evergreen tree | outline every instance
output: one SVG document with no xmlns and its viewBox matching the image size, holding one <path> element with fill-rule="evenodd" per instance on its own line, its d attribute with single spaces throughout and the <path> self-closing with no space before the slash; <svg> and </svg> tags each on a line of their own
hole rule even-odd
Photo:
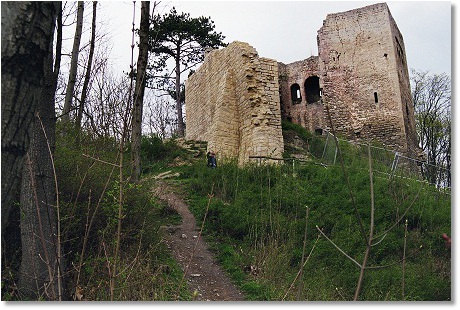
<svg viewBox="0 0 460 310">
<path fill-rule="evenodd" d="M 156 15 L 152 20 L 149 36 L 149 40 L 150 50 L 155 57 L 150 69 L 160 72 L 167 70 L 167 65 L 169 60 L 174 60 L 174 69 L 171 75 L 166 74 L 162 77 L 164 84 L 168 85 L 170 80 L 174 80 L 176 106 L 178 121 L 178 136 L 184 136 L 185 132 L 185 126 L 182 115 L 181 91 L 180 75 L 203 61 L 207 49 L 227 45 L 223 43 L 224 36 L 220 33 L 214 32 L 215 26 L 210 17 L 205 17 L 191 18 L 189 13 L 184 13 L 178 14 L 174 6 L 170 12 L 162 16 Z"/>
</svg>

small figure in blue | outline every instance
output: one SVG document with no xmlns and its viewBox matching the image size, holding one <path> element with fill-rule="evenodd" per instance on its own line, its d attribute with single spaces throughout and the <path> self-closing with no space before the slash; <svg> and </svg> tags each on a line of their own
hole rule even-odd
<svg viewBox="0 0 460 310">
<path fill-rule="evenodd" d="M 211 150 L 212 151 L 208 151 L 207 156 L 207 166 L 214 169 L 215 167 L 216 169 L 217 165 L 216 154 Z"/>
</svg>

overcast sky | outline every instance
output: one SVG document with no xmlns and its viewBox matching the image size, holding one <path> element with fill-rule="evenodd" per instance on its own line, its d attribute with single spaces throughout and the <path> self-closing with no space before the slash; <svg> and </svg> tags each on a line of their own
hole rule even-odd
<svg viewBox="0 0 460 310">
<path fill-rule="evenodd" d="M 261 57 L 267 57 L 286 63 L 302 60 L 312 55 L 318 55 L 316 40 L 317 33 L 328 13 L 337 13 L 384 1 L 162 1 L 156 13 L 166 14 L 174 5 L 179 13 L 183 12 L 190 13 L 191 17 L 207 16 L 215 22 L 216 30 L 225 36 L 225 42 L 244 41 L 255 47 Z M 387 3 L 404 39 L 407 59 L 409 69 L 428 71 L 432 73 L 446 73 L 451 76 L 451 16 L 452 4 L 448 1 L 391 1 Z M 131 33 L 133 13 L 133 1 L 101 1 L 98 14 L 106 25 L 113 44 L 111 59 L 117 63 L 117 68 L 129 68 L 131 52 Z M 140 1 L 136 1 L 136 28 L 139 28 Z"/>
</svg>

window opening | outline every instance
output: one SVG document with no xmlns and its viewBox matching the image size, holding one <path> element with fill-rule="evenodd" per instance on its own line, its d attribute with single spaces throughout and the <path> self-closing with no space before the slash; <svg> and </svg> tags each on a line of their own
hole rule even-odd
<svg viewBox="0 0 460 310">
<path fill-rule="evenodd" d="M 291 86 L 291 98 L 294 104 L 295 103 L 300 103 L 302 99 L 301 97 L 300 86 L 296 83 Z"/>
<path fill-rule="evenodd" d="M 304 85 L 307 102 L 307 103 L 311 104 L 320 101 L 322 94 L 322 90 L 319 85 L 319 77 L 315 76 L 310 76 L 312 77 L 307 78 Z"/>
<path fill-rule="evenodd" d="M 377 92 L 374 92 L 374 100 L 377 105 L 378 102 L 378 96 Z"/>
</svg>

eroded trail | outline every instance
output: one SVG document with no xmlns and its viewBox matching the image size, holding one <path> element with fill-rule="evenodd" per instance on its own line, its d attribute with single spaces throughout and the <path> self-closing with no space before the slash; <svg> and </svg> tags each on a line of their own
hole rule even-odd
<svg viewBox="0 0 460 310">
<path fill-rule="evenodd" d="M 185 280 L 191 292 L 196 294 L 196 300 L 207 301 L 237 301 L 244 300 L 244 296 L 232 283 L 230 279 L 218 264 L 212 252 L 210 252 L 206 243 L 199 235 L 200 230 L 193 215 L 189 210 L 188 206 L 173 190 L 166 182 L 160 181 L 156 183 L 154 190 L 156 196 L 162 200 L 167 202 L 170 207 L 178 212 L 182 218 L 182 222 L 180 225 L 167 227 L 164 230 L 164 235 L 165 241 L 172 252 L 174 257 L 181 267 L 185 274 Z"/>
</svg>

